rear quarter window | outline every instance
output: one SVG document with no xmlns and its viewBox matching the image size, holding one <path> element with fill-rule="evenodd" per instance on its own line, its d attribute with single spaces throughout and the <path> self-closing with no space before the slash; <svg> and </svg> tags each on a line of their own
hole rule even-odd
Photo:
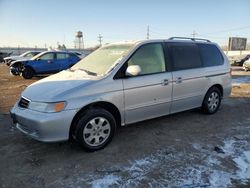
<svg viewBox="0 0 250 188">
<path fill-rule="evenodd" d="M 203 61 L 203 65 L 206 67 L 222 65 L 224 61 L 224 59 L 221 53 L 218 48 L 214 45 L 210 44 L 198 44 L 198 46 L 200 50 L 202 61 Z"/>
</svg>

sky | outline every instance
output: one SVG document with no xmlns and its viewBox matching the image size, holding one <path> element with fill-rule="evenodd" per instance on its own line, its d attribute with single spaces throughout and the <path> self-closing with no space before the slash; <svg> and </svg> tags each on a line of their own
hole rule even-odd
<svg viewBox="0 0 250 188">
<path fill-rule="evenodd" d="M 59 44 L 64 44 L 69 48 L 74 47 L 75 34 L 78 30 L 83 32 L 83 38 L 85 47 L 91 47 L 99 44 L 98 39 L 100 33 L 103 37 L 103 44 L 113 42 L 128 40 L 137 40 L 146 39 L 147 33 L 147 26 L 149 26 L 149 39 L 165 39 L 174 36 L 192 37 L 191 33 L 196 32 L 195 37 L 206 38 L 218 43 L 221 45 L 227 45 L 229 37 L 246 37 L 250 43 L 250 0 L 121 0 L 20 0 L 0 0 L 0 47 L 15 47 L 19 46 L 24 47 L 48 47 L 50 46 L 55 47 Z"/>
</svg>

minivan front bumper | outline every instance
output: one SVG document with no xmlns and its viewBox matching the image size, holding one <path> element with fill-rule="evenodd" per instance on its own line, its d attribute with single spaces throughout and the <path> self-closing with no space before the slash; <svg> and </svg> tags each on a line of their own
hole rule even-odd
<svg viewBox="0 0 250 188">
<path fill-rule="evenodd" d="M 69 136 L 69 132 L 72 120 L 75 115 L 77 111 L 78 110 L 69 110 L 56 113 L 44 113 L 28 109 L 24 109 L 19 107 L 16 105 L 11 109 L 10 113 L 14 123 L 19 130 L 25 134 L 39 141 L 46 142 L 52 142 L 63 141 L 68 140 Z"/>
</svg>

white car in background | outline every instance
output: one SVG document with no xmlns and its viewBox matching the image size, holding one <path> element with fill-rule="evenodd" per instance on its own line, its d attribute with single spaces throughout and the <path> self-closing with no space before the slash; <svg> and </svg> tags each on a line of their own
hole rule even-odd
<svg viewBox="0 0 250 188">
<path fill-rule="evenodd" d="M 250 59 L 249 59 L 243 63 L 243 66 L 242 66 L 245 71 L 249 71 L 250 69 Z"/>
<path fill-rule="evenodd" d="M 40 51 L 28 51 L 24 53 L 19 56 L 13 56 L 5 57 L 4 59 L 4 63 L 9 66 L 12 61 L 21 60 L 28 60 L 35 56 L 36 55 L 42 52 Z"/>
</svg>

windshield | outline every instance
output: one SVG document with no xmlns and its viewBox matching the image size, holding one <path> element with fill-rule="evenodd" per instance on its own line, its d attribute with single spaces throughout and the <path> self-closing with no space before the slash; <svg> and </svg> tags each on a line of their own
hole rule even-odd
<svg viewBox="0 0 250 188">
<path fill-rule="evenodd" d="M 42 55 L 46 53 L 47 52 L 40 52 L 42 53 L 38 53 L 38 54 L 33 56 L 31 59 L 31 60 L 35 60 Z"/>
<path fill-rule="evenodd" d="M 21 57 L 25 57 L 29 56 L 31 52 L 26 52 L 20 55 Z"/>
<path fill-rule="evenodd" d="M 78 70 L 76 69 L 82 70 L 88 73 L 88 72 L 93 74 L 94 75 L 101 76 L 109 72 L 121 59 L 133 46 L 133 44 L 116 44 L 112 45 L 109 45 L 98 49 L 80 61 L 71 68 L 71 70 Z"/>
</svg>

